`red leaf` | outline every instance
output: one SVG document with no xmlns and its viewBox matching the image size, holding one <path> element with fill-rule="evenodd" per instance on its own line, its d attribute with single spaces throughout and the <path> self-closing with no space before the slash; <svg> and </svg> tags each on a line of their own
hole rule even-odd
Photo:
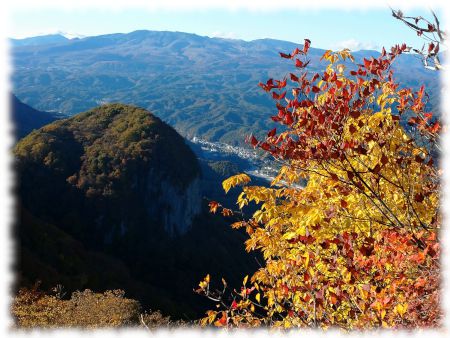
<svg viewBox="0 0 450 338">
<path fill-rule="evenodd" d="M 298 67 L 303 67 L 304 66 L 303 62 L 302 62 L 298 59 L 296 59 L 295 66 Z"/>
<path fill-rule="evenodd" d="M 292 56 L 294 56 L 298 54 L 303 53 L 297 48 L 293 51 Z"/>
<path fill-rule="evenodd" d="M 350 116 L 354 118 L 358 118 L 360 116 L 360 112 L 358 110 L 354 110 L 350 112 Z"/>
<path fill-rule="evenodd" d="M 363 61 L 364 59 L 364 65 L 366 69 L 372 68 L 371 67 L 372 63 L 373 62 L 364 58 Z"/>
<path fill-rule="evenodd" d="M 276 128 L 272 129 L 270 132 L 269 130 L 268 137 L 273 137 L 276 133 Z"/>
<path fill-rule="evenodd" d="M 258 143 L 257 138 L 256 140 L 255 136 L 252 135 L 251 138 L 251 142 L 252 146 L 256 147 L 256 146 Z"/>
<path fill-rule="evenodd" d="M 211 201 L 208 206 L 209 206 L 211 214 L 212 213 L 216 213 L 218 206 L 219 208 L 219 203 L 215 201 Z"/>
<path fill-rule="evenodd" d="M 335 305 L 336 304 L 338 300 L 337 295 L 332 292 L 330 292 L 330 300 L 333 305 Z"/>
<path fill-rule="evenodd" d="M 274 99 L 279 100 L 283 99 L 286 95 L 286 91 L 280 94 L 278 94 L 274 92 L 272 92 L 272 95 Z"/>
<path fill-rule="evenodd" d="M 435 124 L 431 127 L 430 131 L 433 133 L 436 133 L 438 130 L 439 132 L 440 126 L 439 122 L 435 122 Z"/>
<path fill-rule="evenodd" d="M 315 242 L 316 238 L 310 235 L 306 236 L 299 235 L 298 237 L 299 241 L 300 241 L 304 244 L 310 244 Z"/>
<path fill-rule="evenodd" d="M 338 181 L 339 179 L 339 177 L 334 173 L 330 173 L 330 176 L 333 180 Z"/>
<path fill-rule="evenodd" d="M 309 39 L 305 39 L 304 41 L 304 45 L 303 52 L 306 54 L 307 53 L 310 46 L 311 42 Z"/>
<path fill-rule="evenodd" d="M 295 75 L 292 73 L 290 73 L 290 77 L 292 81 L 294 81 L 298 82 L 299 80 L 299 78 Z"/>
<path fill-rule="evenodd" d="M 271 119 L 275 122 L 277 122 L 282 121 L 280 120 L 282 119 L 277 116 L 271 116 Z"/>
<path fill-rule="evenodd" d="M 293 57 L 289 54 L 286 54 L 281 52 L 279 53 L 282 58 L 290 59 Z"/>
<path fill-rule="evenodd" d="M 357 131 L 356 127 L 352 124 L 351 126 L 350 124 L 349 130 L 351 134 L 355 133 Z"/>
<path fill-rule="evenodd" d="M 414 200 L 419 203 L 421 203 L 424 199 L 424 195 L 420 193 L 416 193 L 414 197 Z"/>
<path fill-rule="evenodd" d="M 323 114 L 320 114 L 318 120 L 320 124 L 323 124 L 325 121 L 325 116 L 324 118 Z"/>
<path fill-rule="evenodd" d="M 363 255 L 367 257 L 371 255 L 374 249 L 374 246 L 373 245 L 369 245 L 367 246 L 362 246 L 359 250 Z"/>
<path fill-rule="evenodd" d="M 320 90 L 320 88 L 316 86 L 313 86 L 311 89 L 314 93 L 318 93 Z"/>
<path fill-rule="evenodd" d="M 234 309 L 235 309 L 239 306 L 238 305 L 237 303 L 234 299 L 231 305 L 231 308 Z"/>
<path fill-rule="evenodd" d="M 430 53 L 435 47 L 434 43 L 432 41 L 430 44 L 429 42 L 428 49 L 428 53 Z"/>
<path fill-rule="evenodd" d="M 319 78 L 319 74 L 317 73 L 315 73 L 311 80 L 311 82 L 313 82 L 317 80 Z"/>
<path fill-rule="evenodd" d="M 349 171 L 345 172 L 347 173 L 347 176 L 349 180 L 352 180 L 354 176 L 354 173 Z"/>
<path fill-rule="evenodd" d="M 289 125 L 291 125 L 293 122 L 292 114 L 290 113 L 289 113 L 285 115 L 285 123 Z"/>
<path fill-rule="evenodd" d="M 426 281 L 425 278 L 419 278 L 415 281 L 417 282 L 413 285 L 417 288 L 420 288 L 425 286 L 426 285 Z"/>
<path fill-rule="evenodd" d="M 222 215 L 226 217 L 228 217 L 233 215 L 233 211 L 232 210 L 227 208 L 223 208 L 222 211 Z"/>
<path fill-rule="evenodd" d="M 342 208 L 347 208 L 348 204 L 345 200 L 340 200 L 340 204 Z"/>
<path fill-rule="evenodd" d="M 310 280 L 310 274 L 309 276 L 308 272 L 305 272 L 303 276 L 304 281 L 306 282 Z"/>
<path fill-rule="evenodd" d="M 216 322 L 216 326 L 225 326 L 227 323 L 227 316 L 225 312 L 223 312 L 221 319 L 220 319 Z"/>
<path fill-rule="evenodd" d="M 424 113 L 423 116 L 424 114 L 424 119 L 427 121 L 432 118 L 433 114 L 431 113 Z"/>
<path fill-rule="evenodd" d="M 280 89 L 285 87 L 286 85 L 286 79 L 285 79 L 282 81 L 276 80 L 277 84 L 277 87 Z"/>
<path fill-rule="evenodd" d="M 382 167 L 378 164 L 376 164 L 376 166 L 371 170 L 376 174 L 378 174 L 381 168 Z"/>
</svg>

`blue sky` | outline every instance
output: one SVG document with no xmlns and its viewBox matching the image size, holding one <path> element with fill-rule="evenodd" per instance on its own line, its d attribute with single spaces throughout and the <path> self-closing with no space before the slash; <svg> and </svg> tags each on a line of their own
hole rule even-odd
<svg viewBox="0 0 450 338">
<path fill-rule="evenodd" d="M 259 11 L 244 9 L 218 9 L 210 8 L 191 10 L 131 8 L 127 9 L 69 8 L 43 7 L 14 9 L 10 14 L 9 37 L 21 37 L 52 33 L 59 31 L 87 36 L 120 32 L 124 33 L 139 29 L 181 31 L 202 35 L 235 38 L 250 40 L 260 38 L 272 38 L 302 43 L 304 37 L 311 39 L 314 47 L 334 49 L 344 47 L 348 47 L 354 50 L 363 49 L 379 49 L 383 46 L 391 46 L 396 43 L 405 42 L 416 47 L 424 42 L 410 30 L 391 16 L 388 5 L 370 9 L 322 9 Z M 430 16 L 428 9 L 408 10 L 405 14 L 420 14 L 424 16 Z"/>
</svg>

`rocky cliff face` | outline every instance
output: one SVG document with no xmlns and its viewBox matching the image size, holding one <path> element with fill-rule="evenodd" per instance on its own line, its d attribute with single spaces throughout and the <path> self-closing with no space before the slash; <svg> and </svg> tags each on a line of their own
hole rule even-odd
<svg viewBox="0 0 450 338">
<path fill-rule="evenodd" d="M 148 174 L 145 195 L 145 205 L 149 216 L 153 219 L 161 219 L 166 233 L 171 237 L 175 237 L 187 233 L 191 227 L 194 217 L 201 212 L 201 191 L 200 180 L 198 177 L 191 181 L 184 189 L 174 186 L 169 180 L 165 179 L 153 170 L 150 170 Z M 154 201 L 154 196 L 158 196 L 157 202 Z"/>
</svg>

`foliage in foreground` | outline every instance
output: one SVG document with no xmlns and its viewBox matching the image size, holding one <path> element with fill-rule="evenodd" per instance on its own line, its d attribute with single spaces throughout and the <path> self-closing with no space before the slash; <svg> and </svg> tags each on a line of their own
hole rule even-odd
<svg viewBox="0 0 450 338">
<path fill-rule="evenodd" d="M 95 293 L 90 290 L 78 291 L 73 293 L 70 299 L 62 299 L 60 293 L 50 295 L 33 288 L 29 289 L 23 288 L 18 293 L 12 302 L 12 312 L 17 328 L 59 328 L 66 327 L 91 329 L 106 327 L 110 328 L 140 326 L 150 329 L 159 327 L 180 326 L 182 322 L 172 322 L 169 317 L 163 316 L 159 311 L 143 312 L 140 303 L 136 300 L 125 298 L 123 290 L 112 290 L 101 293 Z"/>
<path fill-rule="evenodd" d="M 292 54 L 280 53 L 281 57 L 293 60 L 300 73 L 292 73 L 282 80 L 270 79 L 260 86 L 276 100 L 277 114 L 271 119 L 282 125 L 282 132 L 278 134 L 275 128 L 269 132 L 265 140 L 250 139 L 251 144 L 268 152 L 283 165 L 270 187 L 248 186 L 250 178 L 244 174 L 234 176 L 222 182 L 226 191 L 237 185 L 245 185 L 237 202 L 240 208 L 254 202 L 260 207 L 249 220 L 233 223 L 234 228 L 244 227 L 250 238 L 246 241 L 246 250 L 261 250 L 265 263 L 249 278 L 245 276 L 241 290 L 228 291 L 225 280 L 220 292 L 212 283 L 209 275 L 201 282 L 197 291 L 220 304 L 221 309 L 208 311 L 201 324 L 229 327 L 251 327 L 264 325 L 276 327 L 340 327 L 346 329 L 385 327 L 421 327 L 438 326 L 441 315 L 439 299 L 439 172 L 435 163 L 440 125 L 426 109 L 426 96 L 424 86 L 417 92 L 399 86 L 394 79 L 391 64 L 406 49 L 406 45 L 393 47 L 389 53 L 384 50 L 378 58 L 364 59 L 363 64 L 356 65 L 348 49 L 335 53 L 327 50 L 321 59 L 327 62 L 323 74 L 307 72 L 309 40 L 305 40 L 303 50 L 296 49 Z M 224 216 L 233 213 L 216 202 L 210 202 L 211 211 L 215 212 L 221 208 Z M 402 116 L 411 116 L 408 121 L 410 129 L 406 133 L 400 123 Z M 292 84 L 291 90 L 286 90 L 288 77 Z M 302 179 L 308 180 L 305 187 L 299 186 Z"/>
</svg>

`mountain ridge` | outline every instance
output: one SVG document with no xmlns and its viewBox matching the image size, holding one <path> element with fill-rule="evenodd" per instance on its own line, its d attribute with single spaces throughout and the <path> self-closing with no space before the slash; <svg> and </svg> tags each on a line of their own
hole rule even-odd
<svg viewBox="0 0 450 338">
<path fill-rule="evenodd" d="M 187 138 L 195 136 L 209 140 L 229 143 L 235 145 L 243 143 L 245 135 L 262 133 L 273 128 L 270 116 L 274 109 L 274 102 L 258 86 L 258 82 L 264 82 L 269 78 L 282 78 L 295 69 L 290 60 L 282 60 L 277 52 L 290 52 L 301 45 L 291 42 L 273 39 L 261 39 L 250 41 L 204 37 L 190 33 L 164 32 L 140 30 L 129 33 L 112 34 L 85 38 L 54 45 L 17 47 L 12 49 L 14 69 L 12 81 L 15 92 L 21 100 L 41 110 L 63 112 L 72 115 L 103 103 L 120 102 L 141 106 L 153 112 Z M 412 55 L 402 55 L 395 63 L 396 76 L 403 86 L 418 88 L 424 82 L 431 95 L 430 107 L 439 110 L 439 87 L 438 74 L 423 69 L 423 65 Z M 325 67 L 318 62 L 324 50 L 310 47 L 310 71 L 319 72 Z M 369 52 L 353 52 L 358 63 L 371 54 L 378 55 L 377 51 Z"/>
<path fill-rule="evenodd" d="M 29 45 L 26 42 L 32 39 L 42 40 L 44 42 L 46 37 L 62 37 L 61 42 L 67 42 L 70 40 L 78 40 L 101 37 L 118 36 L 122 36 L 131 34 L 148 33 L 167 33 L 182 34 L 204 38 L 223 40 L 239 41 L 244 43 L 269 42 L 286 42 L 298 45 L 302 45 L 303 43 L 274 38 L 259 38 L 248 40 L 240 38 L 226 38 L 218 36 L 212 36 L 186 32 L 181 31 L 137 29 L 129 32 L 118 32 L 94 35 L 88 35 L 68 34 L 71 36 L 75 36 L 75 38 L 69 38 L 64 34 L 59 32 L 52 34 L 35 35 L 19 38 L 9 38 L 16 46 Z M 372 49 L 358 49 L 351 52 L 376 52 L 380 53 L 379 51 Z M 325 52 L 326 48 L 314 48 Z"/>
</svg>

